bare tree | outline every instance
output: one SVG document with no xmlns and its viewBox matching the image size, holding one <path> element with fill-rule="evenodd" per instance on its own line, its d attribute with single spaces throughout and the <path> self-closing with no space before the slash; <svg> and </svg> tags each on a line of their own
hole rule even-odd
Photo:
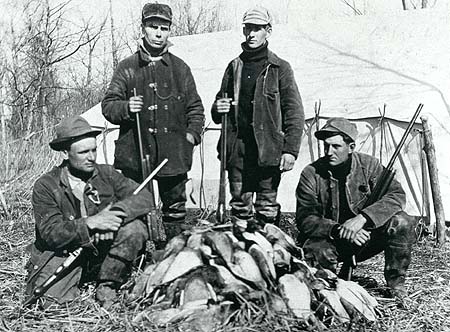
<svg viewBox="0 0 450 332">
<path fill-rule="evenodd" d="M 355 1 L 350 2 L 349 0 L 341 0 L 341 2 L 345 4 L 347 6 L 353 11 L 354 15 L 364 15 L 364 14 L 361 10 L 357 8 Z"/>
<path fill-rule="evenodd" d="M 87 25 L 76 31 L 68 27 L 66 16 L 66 9 L 70 0 L 51 7 L 48 0 L 26 0 L 23 9 L 25 25 L 22 29 L 16 28 L 12 22 L 10 27 L 11 53 L 11 59 L 7 66 L 9 82 L 9 99 L 8 103 L 12 108 L 11 126 L 15 134 L 21 133 L 28 134 L 33 131 L 47 128 L 60 118 L 58 106 L 61 92 L 65 88 L 60 85 L 60 80 L 58 76 L 58 66 L 62 66 L 65 61 L 75 55 L 83 46 L 87 45 L 98 37 L 97 33 L 89 37 L 90 29 Z"/>
<path fill-rule="evenodd" d="M 188 35 L 225 30 L 229 28 L 229 27 L 223 18 L 224 10 L 220 2 L 211 0 L 201 0 L 194 4 L 192 0 L 180 0 L 176 1 L 171 1 L 174 14 L 174 18 L 172 28 L 172 33 L 175 35 Z"/>
</svg>

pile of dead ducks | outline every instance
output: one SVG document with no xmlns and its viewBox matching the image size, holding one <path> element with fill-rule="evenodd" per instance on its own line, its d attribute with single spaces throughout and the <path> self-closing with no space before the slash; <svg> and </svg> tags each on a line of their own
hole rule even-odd
<svg viewBox="0 0 450 332">
<path fill-rule="evenodd" d="M 156 262 L 148 266 L 135 278 L 133 286 L 128 296 L 128 301 L 137 307 L 134 323 L 148 322 L 160 327 L 188 320 L 201 321 L 206 316 L 210 321 L 214 316 L 214 324 L 225 323 L 245 302 L 263 304 L 270 312 L 289 316 L 305 322 L 306 324 L 325 321 L 346 323 L 356 318 L 374 322 L 376 318 L 377 300 L 362 287 L 355 282 L 342 280 L 329 270 L 310 267 L 304 260 L 302 251 L 291 237 L 275 225 L 267 224 L 261 228 L 249 231 L 249 225 L 241 221 L 236 221 L 228 225 L 195 227 L 171 239 Z"/>
</svg>

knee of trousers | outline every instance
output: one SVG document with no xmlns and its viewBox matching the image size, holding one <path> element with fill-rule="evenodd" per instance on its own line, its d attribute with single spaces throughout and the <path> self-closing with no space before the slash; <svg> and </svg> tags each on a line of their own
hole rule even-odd
<svg viewBox="0 0 450 332">
<path fill-rule="evenodd" d="M 120 227 L 114 240 L 110 250 L 109 254 L 119 257 L 127 261 L 133 261 L 137 257 L 138 253 L 144 246 L 145 242 L 148 238 L 148 232 L 146 228 L 145 222 L 139 219 L 136 219 Z"/>
<path fill-rule="evenodd" d="M 388 243 L 392 243 L 398 245 L 412 245 L 415 241 L 415 218 L 402 211 L 393 216 L 388 222 L 385 231 L 387 237 Z"/>
</svg>

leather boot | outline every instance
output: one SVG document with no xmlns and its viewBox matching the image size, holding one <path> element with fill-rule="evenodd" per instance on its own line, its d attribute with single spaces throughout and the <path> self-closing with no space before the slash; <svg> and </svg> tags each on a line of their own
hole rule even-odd
<svg viewBox="0 0 450 332">
<path fill-rule="evenodd" d="M 411 261 L 411 257 L 412 245 L 415 241 L 414 222 L 415 219 L 403 212 L 394 216 L 390 221 L 386 230 L 387 240 L 387 244 L 384 251 L 385 255 L 385 265 L 384 274 L 387 285 L 391 291 L 391 295 L 400 298 L 407 296 L 407 293 L 404 284 L 405 284 L 406 272 Z"/>
</svg>

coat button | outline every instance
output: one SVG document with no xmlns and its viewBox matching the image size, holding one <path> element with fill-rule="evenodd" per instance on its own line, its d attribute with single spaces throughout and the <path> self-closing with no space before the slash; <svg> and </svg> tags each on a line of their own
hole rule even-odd
<svg viewBox="0 0 450 332">
<path fill-rule="evenodd" d="M 152 105 L 148 107 L 148 110 L 153 111 L 153 110 L 157 110 L 158 106 L 156 105 Z"/>
<path fill-rule="evenodd" d="M 70 221 L 72 221 L 76 218 L 72 215 L 70 215 L 69 218 Z"/>
<path fill-rule="evenodd" d="M 34 265 L 33 268 L 35 270 L 36 270 L 40 267 L 38 265 Z"/>
<path fill-rule="evenodd" d="M 164 110 L 168 110 L 168 105 L 164 105 Z"/>
</svg>

